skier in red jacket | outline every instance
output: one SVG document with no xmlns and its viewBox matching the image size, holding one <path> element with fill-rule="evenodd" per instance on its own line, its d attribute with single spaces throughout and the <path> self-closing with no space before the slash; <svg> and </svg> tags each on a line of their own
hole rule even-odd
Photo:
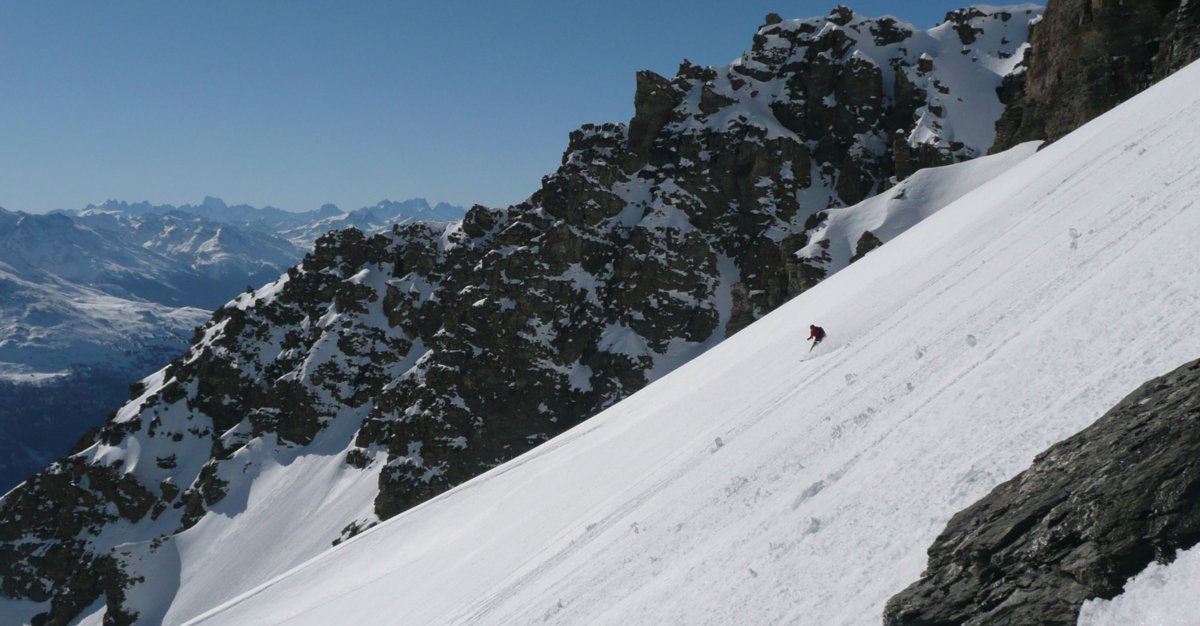
<svg viewBox="0 0 1200 626">
<path fill-rule="evenodd" d="M 826 337 L 826 333 L 823 328 L 815 325 L 810 325 L 810 335 L 807 341 L 813 341 L 813 348 L 817 345 Z"/>
</svg>

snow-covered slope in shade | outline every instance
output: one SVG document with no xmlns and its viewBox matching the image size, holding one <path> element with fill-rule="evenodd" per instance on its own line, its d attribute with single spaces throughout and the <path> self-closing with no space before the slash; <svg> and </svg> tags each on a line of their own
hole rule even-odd
<svg viewBox="0 0 1200 626">
<path fill-rule="evenodd" d="M 202 617 L 200 624 L 459 623 L 877 623 L 885 600 L 921 574 L 926 548 L 952 515 L 1028 465 L 1040 450 L 1089 424 L 1139 384 L 1200 354 L 1200 282 L 1194 279 L 1200 230 L 1200 127 L 1200 66 L 1192 66 L 1017 166 L 678 370 L 577 428 L 447 494 L 396 517 Z M 831 337 L 810 355 L 803 330 L 810 321 L 825 324 Z M 168 613 L 168 624 L 187 615 Z"/>
<path fill-rule="evenodd" d="M 1179 553 L 1175 561 L 1165 565 L 1154 563 L 1128 582 L 1122 594 L 1110 600 L 1095 600 L 1086 602 L 1080 610 L 1078 626 L 1126 626 L 1132 624 L 1163 626 L 1193 626 L 1200 614 L 1200 596 L 1197 592 L 1197 583 L 1200 579 L 1200 546 Z"/>
<path fill-rule="evenodd" d="M 1036 152 L 1039 142 L 1029 142 L 999 154 L 941 167 L 923 169 L 891 189 L 851 207 L 827 209 L 826 220 L 810 236 L 810 244 L 797 252 L 797 256 L 808 259 L 809 265 L 818 266 L 829 276 L 849 265 L 857 253 L 860 241 L 867 232 L 881 243 L 885 243 L 971 191 L 1010 169 Z"/>
</svg>

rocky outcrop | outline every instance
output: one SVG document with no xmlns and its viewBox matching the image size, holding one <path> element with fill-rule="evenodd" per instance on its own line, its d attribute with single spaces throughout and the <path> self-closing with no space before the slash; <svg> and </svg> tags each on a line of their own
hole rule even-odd
<svg viewBox="0 0 1200 626">
<path fill-rule="evenodd" d="M 1161 79 L 1188 64 L 1200 58 L 1200 5 L 1193 0 L 1184 0 L 1159 3 L 1165 6 L 1175 6 L 1166 16 L 1164 20 L 1163 34 L 1154 65 L 1154 77 L 1156 81 Z"/>
<path fill-rule="evenodd" d="M 997 126 L 998 137 L 992 151 L 1001 151 L 1028 140 L 1057 140 L 1200 56 L 1200 9 L 1195 2 L 1172 0 L 1129 2 L 1118 0 L 1049 0 L 1042 20 L 1033 29 L 1026 73 L 1014 75 L 1009 83 L 1022 83 L 1005 85 L 1001 94 L 1008 106 Z"/>
<path fill-rule="evenodd" d="M 852 262 L 862 258 L 868 253 L 882 245 L 883 243 L 879 238 L 869 231 L 864 231 L 856 243 L 855 252 L 850 261 Z"/>
<path fill-rule="evenodd" d="M 103 430 L 0 502 L 0 543 L 0 573 L 7 596 L 41 600 L 68 593 L 56 606 L 86 606 L 100 592 L 114 603 L 115 590 L 66 586 L 73 577 L 103 576 L 94 559 L 108 556 L 135 586 L 138 572 L 111 537 L 142 547 L 198 525 L 232 493 L 245 493 L 251 456 L 269 451 L 304 450 L 344 459 L 343 471 L 376 483 L 372 516 L 349 518 L 324 531 L 330 544 L 419 504 L 563 432 L 677 367 L 824 278 L 825 272 L 796 258 L 830 207 L 853 203 L 892 183 L 898 168 L 891 147 L 897 141 L 939 162 L 968 159 L 986 152 L 999 105 L 995 92 L 970 86 L 1001 82 L 995 68 L 1018 51 L 1034 11 L 964 13 L 955 24 L 925 32 L 890 18 L 872 21 L 842 7 L 826 18 L 786 20 L 771 16 L 755 36 L 752 50 L 730 66 L 704 68 L 685 61 L 674 78 L 640 72 L 631 123 L 588 125 L 572 133 L 561 165 L 526 202 L 498 210 L 474 206 L 459 223 L 408 223 L 376 236 L 349 229 L 324 236 L 303 262 L 274 284 L 238 296 L 199 330 L 188 353 L 135 390 L 134 397 Z M 114 479 L 136 494 L 137 508 L 107 506 L 122 493 L 99 491 Z M 70 520 L 56 519 L 53 510 L 73 510 Z M 45 523 L 27 523 L 36 508 Z M 101 532 L 121 524 L 121 534 Z"/>
<path fill-rule="evenodd" d="M 1082 603 L 1089 598 L 1110 598 L 1120 593 L 1125 581 L 1153 562 L 1171 562 L 1176 552 L 1200 543 L 1200 361 L 1194 361 L 1143 385 L 1087 429 L 1041 453 L 1029 469 L 993 490 L 988 496 L 954 516 L 929 551 L 929 565 L 920 580 L 888 601 L 885 624 L 1073 624 Z"/>
</svg>

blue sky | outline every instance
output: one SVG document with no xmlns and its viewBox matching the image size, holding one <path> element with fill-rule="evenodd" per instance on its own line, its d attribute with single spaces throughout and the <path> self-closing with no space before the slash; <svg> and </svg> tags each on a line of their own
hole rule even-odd
<svg viewBox="0 0 1200 626">
<path fill-rule="evenodd" d="M 229 202 L 307 211 L 331 201 L 346 209 L 417 196 L 461 204 L 505 205 L 525 199 L 558 164 L 569 132 L 586 122 L 627 121 L 631 114 L 635 71 L 648 68 L 671 77 L 683 57 L 704 65 L 726 64 L 748 47 L 766 12 L 795 18 L 826 14 L 837 2 L 743 0 L 738 2 L 619 0 L 586 3 L 569 0 L 336 2 L 309 0 L 170 2 L 81 2 L 0 0 L 0 207 L 38 212 L 113 199 L 181 204 L 216 195 Z M 864 1 L 848 4 L 868 15 L 893 14 L 927 28 L 964 1 Z"/>
</svg>

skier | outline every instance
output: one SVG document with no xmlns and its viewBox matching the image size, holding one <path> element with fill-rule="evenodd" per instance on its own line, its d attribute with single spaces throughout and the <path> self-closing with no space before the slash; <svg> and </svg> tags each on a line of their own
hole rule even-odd
<svg viewBox="0 0 1200 626">
<path fill-rule="evenodd" d="M 816 325 L 810 325 L 810 337 L 806 340 L 813 341 L 813 345 L 810 351 L 814 348 L 826 337 L 826 333 L 824 329 Z"/>
</svg>

